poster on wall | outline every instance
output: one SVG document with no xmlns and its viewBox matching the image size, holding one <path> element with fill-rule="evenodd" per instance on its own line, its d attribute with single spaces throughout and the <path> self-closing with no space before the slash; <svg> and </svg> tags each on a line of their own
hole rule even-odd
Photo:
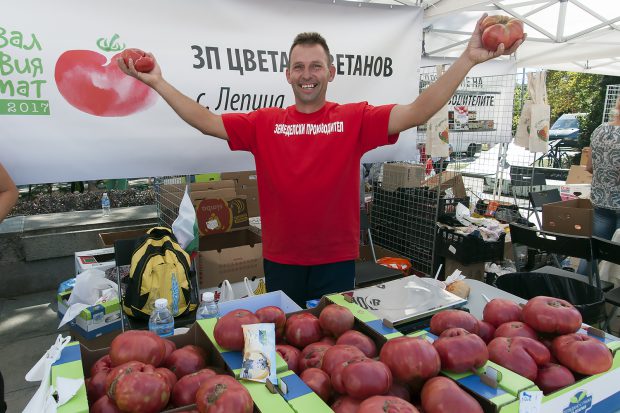
<svg viewBox="0 0 620 413">
<path fill-rule="evenodd" d="M 148 3 L 111 0 L 105 2 L 23 0 L 4 5 L 0 25 L 0 159 L 18 185 L 81 180 L 177 175 L 256 169 L 253 156 L 245 152 L 232 152 L 225 141 L 202 134 L 182 121 L 160 96 L 140 82 L 123 74 L 114 60 L 126 48 L 136 47 L 153 53 L 166 80 L 185 95 L 216 113 L 247 112 L 264 107 L 294 105 L 293 95 L 285 76 L 289 48 L 294 36 L 303 31 L 317 31 L 327 39 L 336 69 L 336 79 L 328 86 L 327 99 L 339 103 L 366 101 L 374 105 L 411 102 L 418 94 L 421 47 L 422 13 L 418 7 L 391 7 L 329 0 L 203 0 L 199 2 L 152 0 Z M 415 150 L 415 130 L 403 132 L 396 145 L 379 148 L 365 155 L 364 162 L 410 159 Z"/>
<path fill-rule="evenodd" d="M 449 141 L 453 151 L 463 153 L 468 151 L 472 145 L 491 144 L 511 142 L 512 136 L 512 119 L 516 66 L 516 62 L 513 58 L 506 60 L 491 60 L 476 66 L 471 70 L 448 102 Z M 435 69 L 436 65 L 449 65 L 456 59 L 450 58 L 422 58 L 421 64 L 420 85 L 421 90 L 425 88 L 436 80 Z M 419 132 L 423 132 L 423 128 L 418 128 Z"/>
</svg>

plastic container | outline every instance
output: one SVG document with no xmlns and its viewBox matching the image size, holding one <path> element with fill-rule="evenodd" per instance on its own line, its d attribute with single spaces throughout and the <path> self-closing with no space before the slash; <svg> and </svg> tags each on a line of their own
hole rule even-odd
<svg viewBox="0 0 620 413">
<path fill-rule="evenodd" d="M 110 200 L 108 195 L 107 192 L 104 192 L 101 199 L 102 211 L 103 216 L 109 216 L 110 214 Z"/>
<path fill-rule="evenodd" d="M 168 337 L 174 335 L 174 319 L 168 307 L 168 301 L 164 298 L 160 298 L 155 301 L 155 308 L 149 319 L 149 330 L 155 333 L 161 337 Z"/>
<path fill-rule="evenodd" d="M 197 310 L 196 315 L 196 320 L 212 318 L 217 318 L 219 315 L 219 309 L 217 304 L 215 301 L 215 297 L 213 292 L 204 292 L 202 295 L 202 300 Z"/>
<path fill-rule="evenodd" d="M 584 275 L 584 281 L 553 274 L 532 272 L 528 273 L 521 272 L 500 275 L 496 281 L 496 286 L 502 290 L 518 296 L 524 299 L 529 299 L 541 295 L 563 299 L 574 305 L 581 314 L 584 323 L 592 325 L 605 320 L 605 301 L 603 291 L 587 283 L 587 279 Z"/>
</svg>

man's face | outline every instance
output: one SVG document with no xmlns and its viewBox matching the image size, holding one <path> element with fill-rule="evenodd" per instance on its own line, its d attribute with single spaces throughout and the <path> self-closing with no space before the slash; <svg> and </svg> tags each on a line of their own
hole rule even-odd
<svg viewBox="0 0 620 413">
<path fill-rule="evenodd" d="M 294 93 L 297 107 L 301 112 L 310 113 L 315 111 L 321 108 L 325 102 L 327 87 L 327 83 L 334 79 L 335 71 L 335 66 L 328 64 L 328 57 L 323 47 L 318 45 L 298 45 L 294 47 L 291 53 L 289 67 L 286 72 L 287 80 L 291 85 Z"/>
</svg>

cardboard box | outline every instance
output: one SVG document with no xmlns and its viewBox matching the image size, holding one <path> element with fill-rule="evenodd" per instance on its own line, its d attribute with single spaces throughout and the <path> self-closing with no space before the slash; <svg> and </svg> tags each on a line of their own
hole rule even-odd
<svg viewBox="0 0 620 413">
<path fill-rule="evenodd" d="M 232 180 L 234 182 L 236 194 L 246 196 L 249 216 L 254 217 L 260 216 L 257 181 L 256 171 L 242 171 L 238 172 L 229 172 L 221 174 L 222 179 Z"/>
<path fill-rule="evenodd" d="M 433 176 L 429 178 L 423 182 L 422 186 L 426 186 L 430 188 L 435 188 L 439 187 L 441 192 L 445 192 L 446 189 L 452 189 L 453 193 L 455 197 L 463 197 L 467 196 L 461 174 L 453 171 L 444 171 L 439 174 Z"/>
<path fill-rule="evenodd" d="M 109 352 L 109 348 L 105 348 L 96 350 L 92 350 L 74 341 L 63 349 L 60 359 L 52 365 L 52 383 L 55 387 L 58 377 L 81 379 L 85 378 L 84 372 L 89 372 L 92 365 L 101 357 L 105 355 Z M 224 370 L 228 374 L 232 375 L 226 364 L 203 329 L 196 322 L 186 334 L 176 335 L 168 338 L 179 348 L 189 344 L 195 345 L 205 349 L 207 356 L 207 366 L 213 367 Z M 88 413 L 88 404 L 85 386 L 81 386 L 76 395 L 67 403 L 58 407 L 57 413 Z M 163 411 L 168 412 L 178 411 L 177 409 Z"/>
<path fill-rule="evenodd" d="M 262 412 L 284 412 L 307 413 L 333 413 L 332 409 L 315 393 L 292 371 L 285 371 L 276 375 L 279 381 L 284 381 L 288 392 L 282 396 L 278 393 L 271 393 L 266 386 L 260 383 L 245 381 L 241 382 L 250 393 L 258 409 Z"/>
<path fill-rule="evenodd" d="M 118 299 L 114 299 L 104 303 L 91 306 L 81 311 L 79 315 L 73 320 L 68 323 L 70 330 L 78 335 L 84 340 L 92 340 L 110 333 L 121 330 L 121 311 Z M 60 321 L 62 319 L 68 307 L 67 301 L 71 293 L 71 289 L 57 293 L 57 314 Z"/>
<path fill-rule="evenodd" d="M 585 166 L 579 165 L 572 165 L 569 171 L 568 176 L 566 180 L 566 184 L 591 184 L 592 178 L 592 174 L 585 169 Z"/>
<path fill-rule="evenodd" d="M 74 253 L 75 261 L 75 273 L 76 275 L 86 270 L 95 268 L 102 271 L 115 266 L 115 261 L 114 248 L 108 248 L 110 247 L 94 250 L 76 252 Z"/>
<path fill-rule="evenodd" d="M 99 236 L 101 243 L 104 247 L 113 247 L 115 241 L 119 240 L 136 239 L 146 234 L 147 229 L 137 229 L 139 230 L 134 230 L 120 231 L 114 232 L 100 233 Z"/>
<path fill-rule="evenodd" d="M 254 312 L 263 307 L 272 305 L 280 307 L 285 313 L 300 311 L 300 307 L 281 291 L 277 291 L 269 293 L 263 294 L 238 300 L 227 301 L 219 304 L 220 317 L 232 311 L 239 309 L 245 309 Z M 242 353 L 239 351 L 233 351 L 220 347 L 215 340 L 214 335 L 214 329 L 217 319 L 204 319 L 197 322 L 209 338 L 213 344 L 214 348 L 221 356 L 228 369 L 238 378 L 242 365 Z M 278 373 L 288 370 L 288 364 L 277 354 L 276 365 L 276 369 Z"/>
<path fill-rule="evenodd" d="M 218 234 L 240 229 L 247 228 L 249 224 L 249 219 L 246 200 L 240 196 L 236 196 L 233 198 L 221 197 L 201 199 L 196 207 L 196 215 L 197 223 L 200 234 L 210 236 L 213 234 Z"/>
<path fill-rule="evenodd" d="M 589 160 L 590 162 L 592 154 L 591 149 L 591 147 L 583 147 L 582 150 L 580 161 L 580 166 L 587 166 L 588 162 Z"/>
<path fill-rule="evenodd" d="M 484 262 L 468 264 L 469 265 L 463 264 L 453 259 L 449 258 L 445 258 L 445 262 L 444 273 L 446 277 L 452 274 L 455 270 L 459 270 L 468 278 L 477 280 L 485 282 L 485 264 Z"/>
<path fill-rule="evenodd" d="M 245 171 L 231 172 L 221 173 L 221 180 L 231 180 L 235 181 L 235 189 L 242 189 L 246 187 L 257 187 L 257 175 L 255 170 L 251 171 Z"/>
<path fill-rule="evenodd" d="M 199 248 L 199 285 L 202 289 L 217 286 L 226 279 L 231 283 L 242 281 L 244 277 L 251 278 L 255 276 L 264 277 L 261 237 L 246 228 L 242 230 L 200 237 Z"/>
<path fill-rule="evenodd" d="M 422 182 L 425 180 L 425 167 L 422 165 L 415 165 L 404 163 L 387 163 L 383 165 L 383 174 L 382 189 L 390 191 L 394 191 L 399 188 L 407 188 L 420 187 Z"/>
<path fill-rule="evenodd" d="M 589 199 L 591 191 L 591 184 L 567 184 L 560 186 L 559 192 L 562 200 L 576 199 Z"/>
<path fill-rule="evenodd" d="M 539 411 L 547 413 L 590 412 L 615 412 L 620 404 L 620 389 L 618 385 L 620 378 L 620 341 L 604 342 L 613 354 L 612 366 L 609 371 L 577 380 L 574 384 L 547 395 L 543 396 Z M 515 402 L 501 409 L 500 413 L 521 413 L 519 397 Z M 534 386 L 530 391 L 535 391 L 539 389 Z"/>
<path fill-rule="evenodd" d="M 260 216 L 259 200 L 258 195 L 258 187 L 244 187 L 246 188 L 236 189 L 237 194 L 246 197 L 248 211 L 249 217 L 256 217 Z"/>
<path fill-rule="evenodd" d="M 565 201 L 550 203 L 543 205 L 543 230 L 553 232 L 564 234 L 584 236 L 591 236 L 593 223 L 593 211 L 590 199 L 574 199 Z"/>
</svg>

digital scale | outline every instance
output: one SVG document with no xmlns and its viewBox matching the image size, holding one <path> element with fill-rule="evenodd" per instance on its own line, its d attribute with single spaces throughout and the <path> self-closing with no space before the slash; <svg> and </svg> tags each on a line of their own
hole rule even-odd
<svg viewBox="0 0 620 413">
<path fill-rule="evenodd" d="M 441 288 L 432 279 L 426 280 L 416 276 L 408 276 L 391 281 L 364 288 L 352 290 L 351 300 L 363 308 L 369 311 L 384 321 L 387 326 L 395 328 L 404 334 L 427 327 L 431 316 L 440 311 L 447 309 L 463 307 L 468 301 Z"/>
</svg>

